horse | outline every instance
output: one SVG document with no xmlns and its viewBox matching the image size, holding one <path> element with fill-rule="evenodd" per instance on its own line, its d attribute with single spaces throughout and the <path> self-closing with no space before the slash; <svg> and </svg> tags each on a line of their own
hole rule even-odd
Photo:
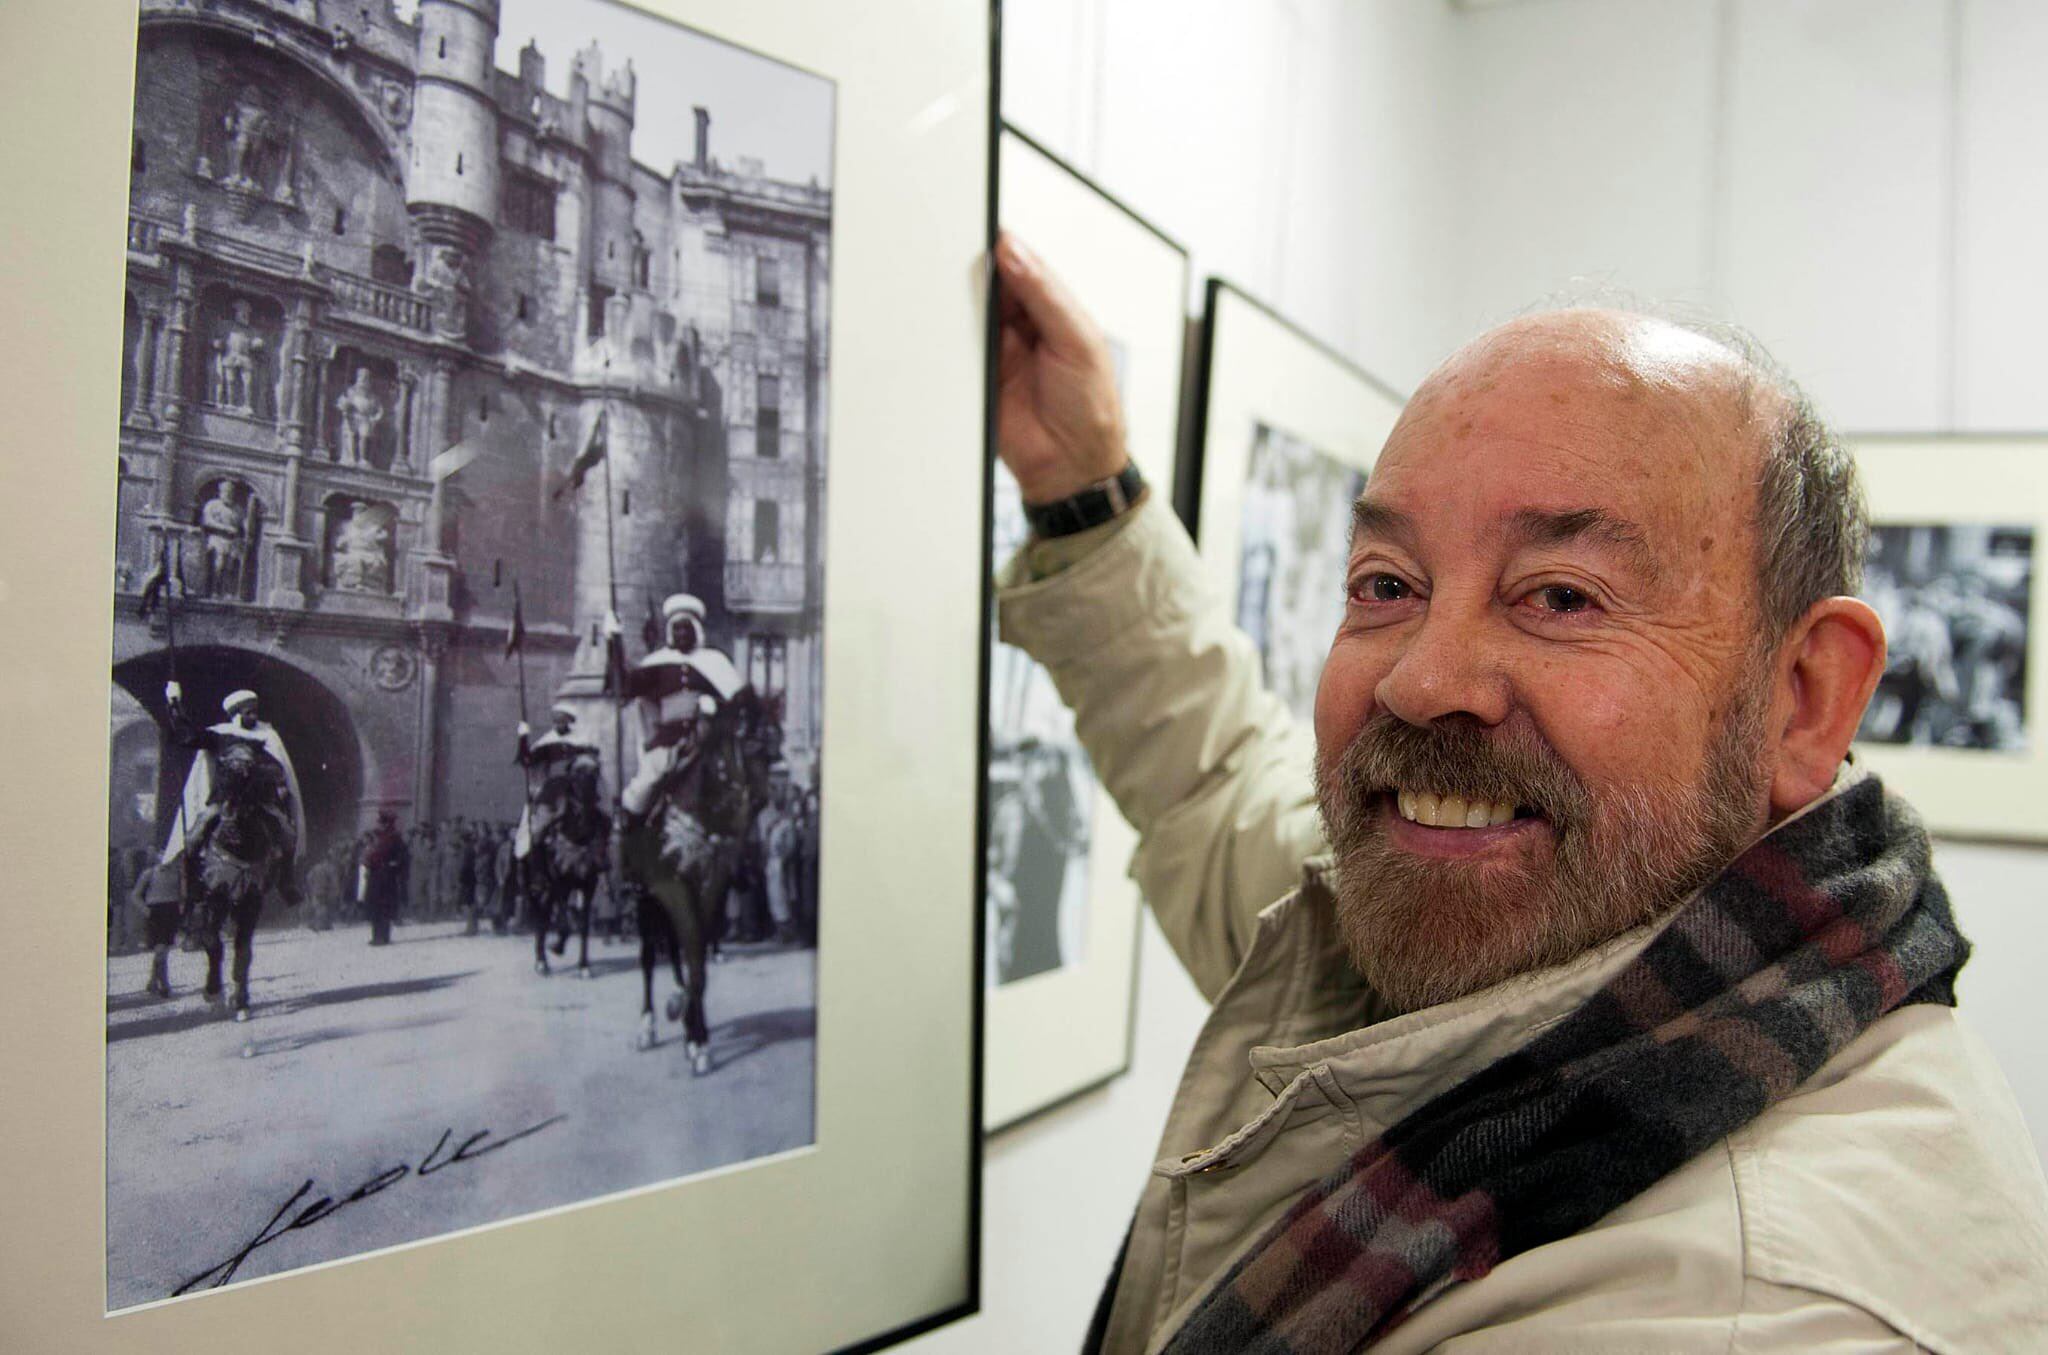
<svg viewBox="0 0 2048 1355">
<path fill-rule="evenodd" d="M 534 905 L 534 952 L 536 973 L 549 974 L 545 943 L 551 918 L 559 930 L 554 951 L 562 955 L 575 917 L 584 918 L 577 972 L 589 976 L 587 919 L 591 900 L 610 864 L 611 816 L 603 810 L 598 765 L 595 755 L 577 755 L 565 770 L 549 777 L 538 796 L 538 803 L 554 809 L 534 833 L 532 848 L 527 859 L 529 895 Z"/>
<path fill-rule="evenodd" d="M 266 894 L 275 886 L 291 898 L 296 895 L 291 863 L 298 847 L 284 766 L 254 741 L 230 739 L 214 753 L 213 799 L 196 829 L 187 854 L 190 890 L 185 912 L 185 932 L 200 944 L 209 961 L 203 996 L 211 1004 L 222 1000 L 223 927 L 233 923 L 232 1009 L 236 1020 L 247 1020 L 253 935 Z"/>
<path fill-rule="evenodd" d="M 705 1013 L 706 955 L 717 936 L 727 892 L 747 831 L 769 795 L 769 770 L 782 744 L 781 702 L 748 686 L 706 718 L 694 756 L 657 786 L 647 813 L 626 829 L 621 848 L 628 875 L 636 884 L 643 994 L 639 1049 L 655 1046 L 654 975 L 660 950 L 667 949 L 678 990 L 666 1004 L 667 1017 L 684 1023 L 685 1051 L 697 1076 L 710 1072 L 709 1035 Z"/>
</svg>

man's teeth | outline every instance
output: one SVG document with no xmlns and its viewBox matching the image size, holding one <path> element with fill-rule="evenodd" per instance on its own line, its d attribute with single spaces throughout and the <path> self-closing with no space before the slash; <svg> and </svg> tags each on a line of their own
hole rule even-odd
<svg viewBox="0 0 2048 1355">
<path fill-rule="evenodd" d="M 1396 795 L 1398 810 L 1403 818 L 1427 826 L 1443 828 L 1476 828 L 1502 825 L 1515 818 L 1514 804 L 1402 789 Z"/>
</svg>

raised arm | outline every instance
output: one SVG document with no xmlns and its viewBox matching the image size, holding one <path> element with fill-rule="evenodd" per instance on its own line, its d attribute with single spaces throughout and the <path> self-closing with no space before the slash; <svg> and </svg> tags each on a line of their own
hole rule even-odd
<svg viewBox="0 0 2048 1355">
<path fill-rule="evenodd" d="M 1256 653 L 1205 579 L 1191 543 L 1168 507 L 1151 496 L 1115 521 L 1076 536 L 1031 544 L 1003 570 L 999 597 L 1002 635 L 1044 664 L 1076 717 L 1077 731 L 1100 779 L 1141 836 L 1132 871 L 1167 936 L 1201 989 L 1212 997 L 1229 977 L 1249 941 L 1257 913 L 1298 883 L 1303 863 L 1324 850 L 1312 792 L 1312 737 L 1262 685 Z M 1042 265 L 1006 235 L 996 254 L 1004 292 L 998 423 L 1000 452 L 1030 504 L 1055 501 L 1120 472 L 1126 461 L 1123 428 L 1107 347 L 1087 316 Z"/>
<path fill-rule="evenodd" d="M 170 719 L 170 732 L 173 743 L 188 749 L 214 751 L 220 739 L 208 728 L 198 724 L 191 719 L 183 704 L 181 684 L 173 681 L 165 684 L 164 692 Z"/>
</svg>

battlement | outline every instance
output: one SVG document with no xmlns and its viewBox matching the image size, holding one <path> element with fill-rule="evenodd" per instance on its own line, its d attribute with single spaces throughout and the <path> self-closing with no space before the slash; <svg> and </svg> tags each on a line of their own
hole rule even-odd
<svg viewBox="0 0 2048 1355">
<path fill-rule="evenodd" d="M 489 24 L 494 33 L 500 24 L 500 0 L 421 0 L 421 9 L 426 8 L 429 4 L 454 7 L 467 10 Z"/>
<path fill-rule="evenodd" d="M 637 76 L 629 59 L 618 69 L 607 75 L 601 48 L 595 41 L 575 54 L 572 64 L 572 81 L 582 81 L 591 103 L 606 107 L 621 115 L 630 123 L 634 119 L 637 91 Z"/>
</svg>

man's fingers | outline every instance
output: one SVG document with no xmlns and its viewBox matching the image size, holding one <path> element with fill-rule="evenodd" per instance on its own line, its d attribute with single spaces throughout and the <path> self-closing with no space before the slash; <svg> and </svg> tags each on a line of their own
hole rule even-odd
<svg viewBox="0 0 2048 1355">
<path fill-rule="evenodd" d="M 1059 352 L 1074 356 L 1092 350 L 1098 339 L 1092 322 L 1063 285 L 1013 233 L 1004 230 L 999 236 L 994 258 L 1005 293 L 1016 300 L 1043 340 Z"/>
<path fill-rule="evenodd" d="M 1030 355 L 1030 346 L 1028 341 L 1018 329 L 1006 326 L 1001 333 L 998 371 L 1001 384 L 1005 385 L 1026 373 Z"/>
</svg>

